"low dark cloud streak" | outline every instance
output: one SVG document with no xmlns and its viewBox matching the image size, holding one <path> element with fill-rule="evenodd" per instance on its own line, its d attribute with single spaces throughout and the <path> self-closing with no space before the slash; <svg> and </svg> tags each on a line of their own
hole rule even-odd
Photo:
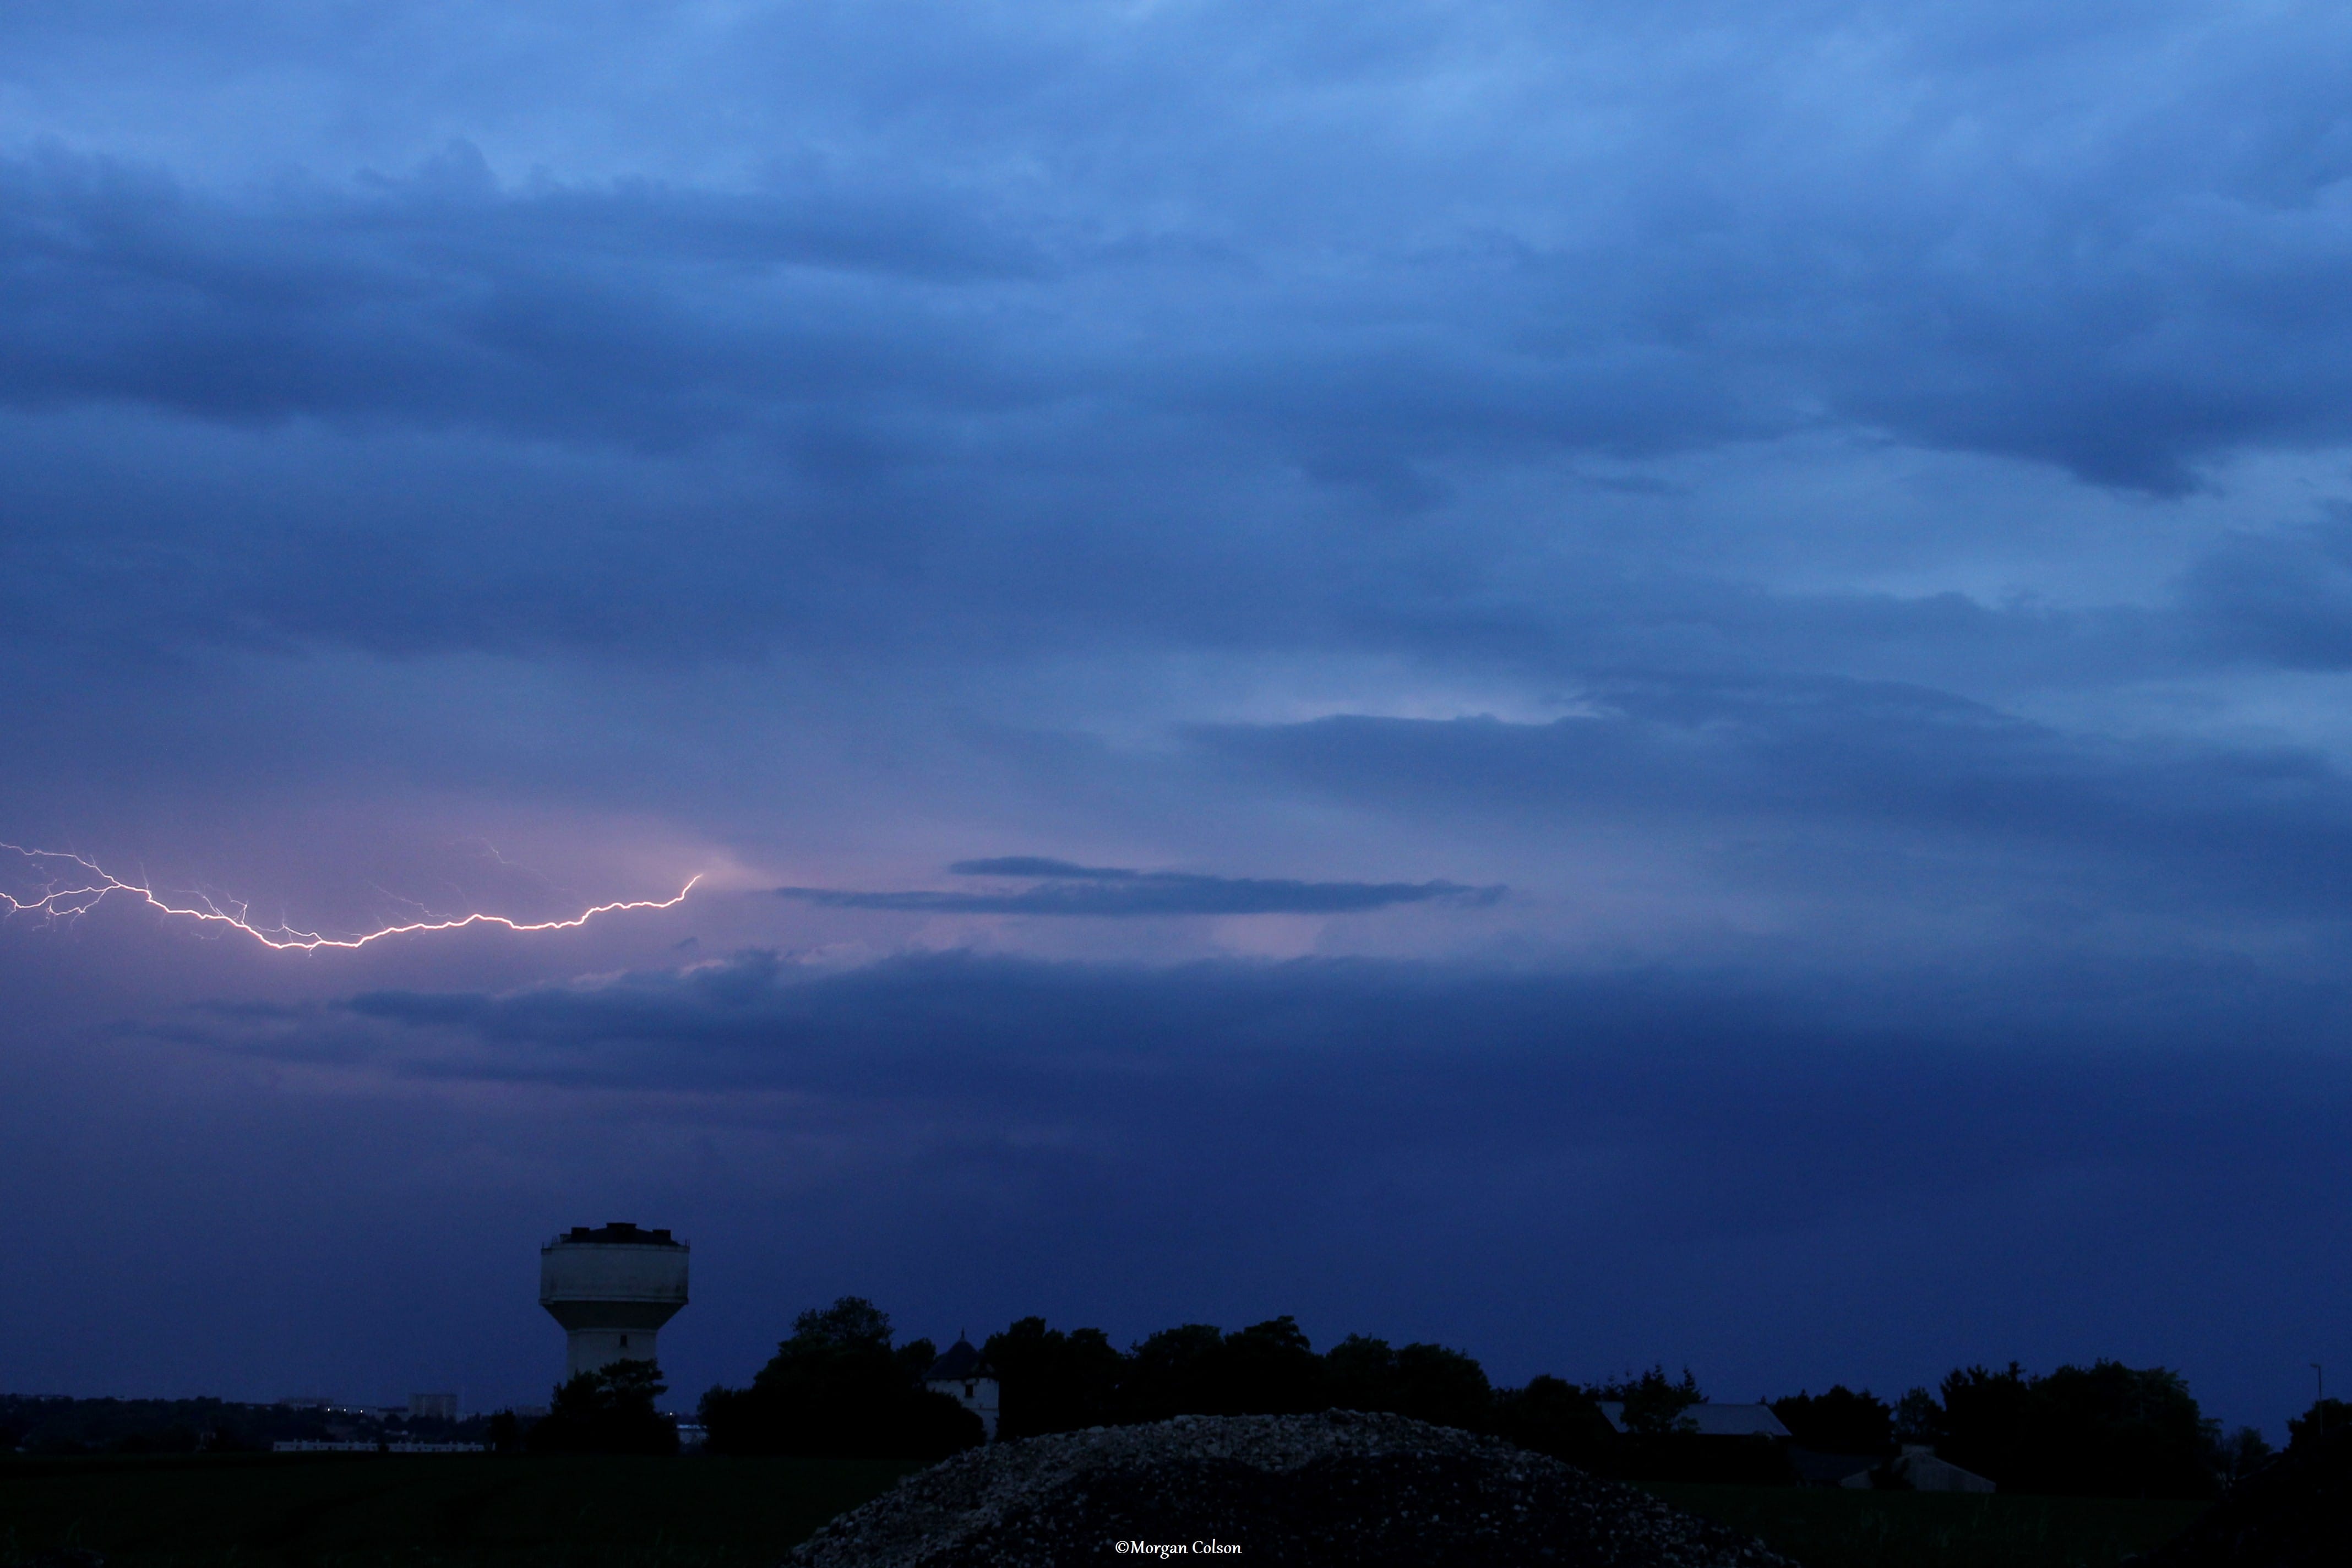
<svg viewBox="0 0 2352 1568">
<path fill-rule="evenodd" d="M 925 913 L 995 913 L 1051 917 L 1104 918 L 1353 913 L 1412 904 L 1492 904 L 1506 891 L 1500 887 L 1475 888 L 1444 880 L 1417 883 L 1312 882 L 1295 879 L 1232 878 L 1201 874 L 1085 867 L 1044 858 L 1014 857 L 958 862 L 950 870 L 961 875 L 1042 879 L 1031 888 L 1009 891 L 972 892 L 924 890 L 884 891 L 793 887 L 777 889 L 778 896 L 828 908 Z"/>
</svg>

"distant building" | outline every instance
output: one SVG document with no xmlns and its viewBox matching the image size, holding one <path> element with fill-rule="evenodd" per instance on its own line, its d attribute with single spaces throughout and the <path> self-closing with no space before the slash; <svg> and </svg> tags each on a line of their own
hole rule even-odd
<svg viewBox="0 0 2352 1568">
<path fill-rule="evenodd" d="M 980 1417 L 987 1440 L 993 1441 L 997 1434 L 1000 1405 L 1000 1385 L 995 1373 L 982 1352 L 961 1335 L 955 1344 L 936 1359 L 925 1374 L 926 1387 L 947 1395 Z"/>
<path fill-rule="evenodd" d="M 1884 1489 L 1925 1491 L 1990 1493 L 1996 1490 L 1995 1482 L 1940 1458 L 1928 1445 L 1906 1444 L 1895 1458 L 1835 1454 L 1792 1447 L 1789 1456 L 1804 1484 L 1859 1489 Z"/>
<path fill-rule="evenodd" d="M 1991 1493 L 1997 1489 L 1993 1481 L 1938 1458 L 1929 1445 L 1904 1444 L 1899 1455 L 1885 1464 L 1889 1485 L 1918 1491 Z M 1840 1484 L 1848 1488 L 1865 1488 L 1879 1484 L 1872 1472 L 1843 1479 Z"/>
<path fill-rule="evenodd" d="M 418 1393 L 410 1394 L 406 1415 L 412 1420 L 430 1420 L 454 1422 L 458 1418 L 458 1398 L 455 1393 Z"/>
<path fill-rule="evenodd" d="M 1677 1414 L 1675 1429 L 1706 1436 L 1758 1436 L 1787 1440 L 1793 1436 L 1767 1405 L 1732 1405 L 1701 1402 L 1690 1405 Z M 1624 1421 L 1624 1403 L 1602 1400 L 1597 1406 L 1614 1430 L 1622 1434 L 1630 1431 Z"/>
<path fill-rule="evenodd" d="M 486 1446 L 477 1443 L 399 1441 L 378 1439 L 319 1441 L 306 1440 L 277 1440 L 272 1445 L 272 1451 L 276 1453 L 349 1452 L 412 1454 L 484 1453 Z"/>
</svg>

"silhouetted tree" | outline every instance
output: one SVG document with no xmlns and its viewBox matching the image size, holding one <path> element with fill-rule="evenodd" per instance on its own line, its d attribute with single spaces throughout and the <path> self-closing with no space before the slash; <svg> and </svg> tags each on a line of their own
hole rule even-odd
<svg viewBox="0 0 2352 1568">
<path fill-rule="evenodd" d="M 554 1390 L 549 1415 L 532 1426 L 524 1441 L 532 1453 L 675 1454 L 678 1446 L 676 1421 L 656 1412 L 655 1400 L 667 1390 L 655 1362 L 626 1359 L 573 1377 Z"/>
<path fill-rule="evenodd" d="M 2290 1417 L 2287 1423 L 2291 1447 L 2308 1445 L 2328 1433 L 2352 1430 L 2352 1404 L 2330 1397 L 2316 1400 L 2301 1417 Z"/>
<path fill-rule="evenodd" d="M 1942 1457 L 2011 1489 L 2021 1489 L 2029 1468 L 2028 1435 L 2032 1420 L 2030 1379 L 2015 1362 L 1997 1373 L 1979 1364 L 1953 1371 L 1941 1383 L 1936 1448 Z"/>
<path fill-rule="evenodd" d="M 1394 1350 L 1384 1342 L 1354 1336 L 1319 1358 L 1294 1319 L 1285 1315 L 1228 1333 L 1211 1324 L 1188 1324 L 1154 1333 L 1123 1356 L 1099 1330 L 1054 1331 L 1040 1318 L 1024 1318 L 986 1342 L 983 1352 L 1000 1376 L 1003 1403 L 999 1435 L 1009 1437 L 1113 1423 L 1157 1420 L 1185 1414 L 1280 1414 L 1339 1407 L 1394 1412 L 1446 1425 L 1483 1430 L 1490 1422 L 1493 1393 L 1482 1370 L 1472 1357 L 1440 1346 L 1414 1343 Z"/>
<path fill-rule="evenodd" d="M 1217 1358 L 1224 1339 L 1222 1331 L 1212 1324 L 1185 1324 L 1156 1332 L 1134 1347 L 1128 1357 L 1120 1391 L 1121 1415 L 1127 1420 L 1151 1421 L 1180 1415 L 1213 1413 Z"/>
<path fill-rule="evenodd" d="M 2274 1457 L 2274 1452 L 2261 1431 L 2252 1426 L 2242 1426 L 2217 1445 L 2210 1458 L 2212 1467 L 2225 1483 L 2234 1485 L 2263 1467 Z"/>
<path fill-rule="evenodd" d="M 1479 1363 L 1466 1354 L 1437 1345 L 1415 1342 L 1394 1350 L 1384 1341 L 1351 1334 L 1324 1354 L 1326 1394 L 1330 1406 L 1400 1414 L 1439 1425 L 1475 1430 L 1487 1429 L 1493 1423 L 1495 1394 Z"/>
<path fill-rule="evenodd" d="M 2137 1369 L 2103 1360 L 2087 1368 L 2067 1364 L 2043 1377 L 2030 1377 L 2015 1363 L 2000 1373 L 1977 1366 L 1954 1372 L 1943 1382 L 1938 1452 L 1948 1459 L 1989 1477 L 2009 1490 L 2056 1494 L 2189 1498 L 2210 1496 L 2217 1484 L 2211 1458 L 2219 1428 L 2204 1419 L 2180 1375 L 2164 1368 Z"/>
<path fill-rule="evenodd" d="M 1914 1387 L 1906 1393 L 1896 1404 L 1893 1415 L 1893 1436 L 1896 1444 L 1921 1444 L 1933 1446 L 1940 1442 L 1944 1436 L 1943 1410 L 1934 1393 L 1923 1387 Z"/>
<path fill-rule="evenodd" d="M 1329 1407 L 1323 1363 L 1293 1318 L 1286 1315 L 1227 1333 L 1207 1324 L 1187 1324 L 1157 1332 L 1138 1344 L 1126 1359 L 1118 1402 L 1122 1419 L 1149 1422 L 1185 1414 L 1283 1414 Z"/>
<path fill-rule="evenodd" d="M 827 1309 L 804 1310 L 795 1321 L 793 1333 L 746 1389 L 712 1388 L 698 1405 L 711 1451 L 719 1453 L 935 1459 L 984 1440 L 980 1418 L 950 1398 L 924 1388 L 919 1379 L 935 1354 L 929 1342 L 919 1340 L 893 1351 L 888 1317 L 862 1298 L 843 1297 Z"/>
<path fill-rule="evenodd" d="M 1291 1414 L 1329 1408 L 1322 1362 L 1313 1352 L 1309 1341 L 1291 1316 L 1285 1315 L 1228 1333 L 1209 1359 L 1206 1410 L 1219 1414 Z"/>
<path fill-rule="evenodd" d="M 1704 1395 L 1687 1366 L 1678 1383 L 1666 1378 L 1661 1363 L 1637 1375 L 1630 1374 L 1615 1382 L 1596 1386 L 1591 1392 L 1596 1399 L 1623 1402 L 1622 1419 L 1629 1433 L 1654 1436 L 1689 1427 L 1683 1415 L 1689 1406 L 1703 1401 Z"/>
<path fill-rule="evenodd" d="M 1553 1457 L 1589 1469 L 1612 1470 L 1620 1437 L 1600 1411 L 1591 1393 L 1556 1377 L 1539 1374 L 1522 1388 L 1500 1391 L 1494 1397 L 1491 1424 L 1496 1434 L 1524 1448 Z"/>
<path fill-rule="evenodd" d="M 1838 1384 L 1818 1397 L 1804 1392 L 1772 1402 L 1770 1407 L 1799 1446 L 1827 1453 L 1868 1456 L 1889 1454 L 1894 1450 L 1894 1410 L 1866 1390 L 1856 1393 Z"/>
<path fill-rule="evenodd" d="M 2210 1496 L 2217 1487 L 2209 1456 L 2219 1440 L 2219 1425 L 2204 1419 L 2182 1376 L 2166 1368 L 2136 1369 L 2105 1359 L 2087 1368 L 2065 1365 L 2035 1382 L 2034 1446 L 2045 1489 L 2087 1495 L 2189 1498 Z"/>
<path fill-rule="evenodd" d="M 998 1436 L 1009 1439 L 1110 1424 L 1118 1418 L 1118 1394 L 1125 1360 L 1099 1329 L 1050 1330 L 1042 1317 L 1018 1320 L 1003 1332 L 989 1337 L 982 1350 L 998 1374 L 1001 1393 Z"/>
</svg>

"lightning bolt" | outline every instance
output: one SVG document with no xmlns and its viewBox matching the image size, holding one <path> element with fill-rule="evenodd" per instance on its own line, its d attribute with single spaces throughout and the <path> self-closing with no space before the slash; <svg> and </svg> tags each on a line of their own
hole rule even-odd
<svg viewBox="0 0 2352 1568">
<path fill-rule="evenodd" d="M 628 911 L 670 910 L 683 901 L 703 877 L 698 873 L 667 900 L 618 900 L 597 905 L 566 919 L 528 922 L 496 914 L 476 913 L 445 920 L 427 919 L 391 925 L 352 937 L 333 937 L 288 927 L 252 924 L 249 905 L 235 900 L 216 900 L 202 892 L 184 895 L 196 901 L 187 908 L 168 901 L 145 884 L 121 879 L 80 854 L 40 850 L 0 841 L 0 846 L 54 874 L 25 900 L 0 889 L 0 920 L 20 914 L 37 914 L 52 920 L 78 918 L 117 892 L 133 895 L 164 914 L 232 928 L 275 950 L 357 949 L 390 937 L 459 930 L 477 925 L 498 925 L 520 933 L 574 930 L 601 915 Z"/>
</svg>

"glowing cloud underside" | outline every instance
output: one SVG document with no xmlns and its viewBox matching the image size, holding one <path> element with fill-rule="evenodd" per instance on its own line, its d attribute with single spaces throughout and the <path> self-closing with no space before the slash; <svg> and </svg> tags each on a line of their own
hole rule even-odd
<svg viewBox="0 0 2352 1568">
<path fill-rule="evenodd" d="M 497 925 L 520 933 L 575 930 L 598 916 L 628 911 L 668 910 L 681 903 L 703 877 L 689 878 L 675 895 L 665 900 L 621 900 L 596 905 L 565 919 L 524 922 L 501 915 L 478 912 L 445 919 L 427 919 L 391 925 L 353 936 L 331 937 L 280 925 L 258 927 L 248 920 L 250 905 L 233 900 L 217 900 L 201 893 L 180 895 L 195 900 L 186 908 L 168 901 L 146 885 L 122 880 L 82 856 L 0 843 L 0 849 L 11 850 L 49 874 L 27 899 L 0 890 L 8 915 L 35 914 L 55 920 L 79 917 L 112 894 L 131 894 L 164 914 L 232 928 L 275 950 L 356 949 L 390 937 L 453 931 L 478 925 Z"/>
</svg>

